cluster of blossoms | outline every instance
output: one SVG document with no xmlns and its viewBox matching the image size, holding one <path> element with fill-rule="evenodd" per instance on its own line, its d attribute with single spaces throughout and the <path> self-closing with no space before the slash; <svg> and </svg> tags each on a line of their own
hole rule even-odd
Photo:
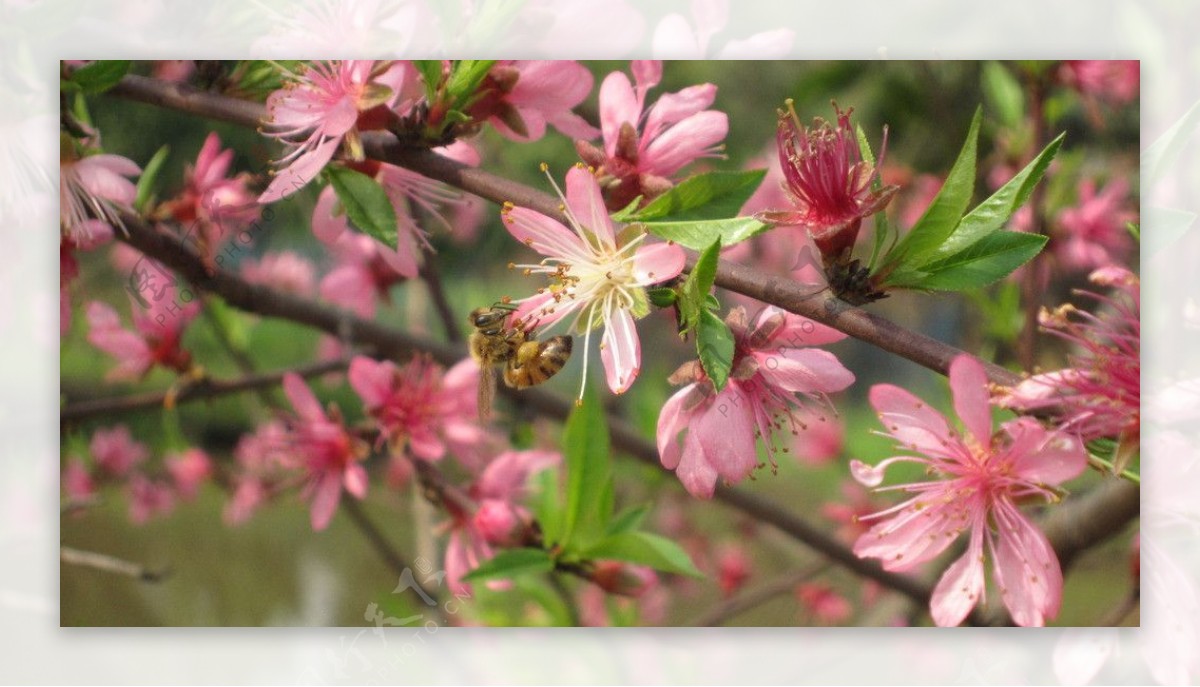
<svg viewBox="0 0 1200 687">
<path fill-rule="evenodd" d="M 147 471 L 144 466 L 150 455 L 149 448 L 133 439 L 127 427 L 119 425 L 115 427 L 96 429 L 89 444 L 89 461 L 80 456 L 73 456 L 64 468 L 62 479 L 64 492 L 70 501 L 83 504 L 94 498 L 99 488 L 106 485 L 122 485 L 127 495 L 129 519 L 135 524 L 143 524 L 154 518 L 168 515 L 180 500 L 189 501 L 195 498 L 201 485 L 212 477 L 213 467 L 208 455 L 198 447 L 166 453 L 163 460 L 163 474 L 155 474 Z"/>
</svg>

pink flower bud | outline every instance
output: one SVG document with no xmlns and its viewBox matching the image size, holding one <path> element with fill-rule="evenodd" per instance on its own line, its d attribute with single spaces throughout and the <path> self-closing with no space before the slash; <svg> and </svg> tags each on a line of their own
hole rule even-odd
<svg viewBox="0 0 1200 687">
<path fill-rule="evenodd" d="M 609 593 L 638 598 L 657 585 L 659 581 L 655 572 L 649 568 L 630 564 L 618 561 L 597 561 L 592 577 L 592 582 Z"/>
<path fill-rule="evenodd" d="M 525 530 L 525 524 L 516 508 L 505 501 L 496 499 L 486 499 L 481 501 L 474 517 L 474 524 L 485 540 L 490 544 L 505 547 L 519 545 Z"/>
</svg>

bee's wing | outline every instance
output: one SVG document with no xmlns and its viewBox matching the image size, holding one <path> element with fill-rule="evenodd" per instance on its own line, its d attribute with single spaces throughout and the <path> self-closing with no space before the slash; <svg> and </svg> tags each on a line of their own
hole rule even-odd
<svg viewBox="0 0 1200 687">
<path fill-rule="evenodd" d="M 495 368 L 489 364 L 485 366 L 481 366 L 478 390 L 478 413 L 480 421 L 485 421 L 490 417 L 492 403 L 496 390 Z"/>
</svg>

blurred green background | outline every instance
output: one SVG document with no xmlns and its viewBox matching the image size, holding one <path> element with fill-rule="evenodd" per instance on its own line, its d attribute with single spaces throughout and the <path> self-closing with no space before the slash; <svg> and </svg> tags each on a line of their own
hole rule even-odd
<svg viewBox="0 0 1200 687">
<path fill-rule="evenodd" d="M 398 579 L 342 512 L 324 532 L 311 531 L 306 505 L 290 494 L 276 500 L 241 527 L 225 527 L 220 518 L 227 493 L 208 483 L 197 500 L 141 527 L 129 523 L 124 494 L 104 489 L 96 506 L 62 516 L 61 543 L 171 571 L 167 579 L 153 584 L 65 564 L 61 568 L 61 622 L 63 626 L 156 625 L 366 625 L 370 603 L 397 618 L 417 613 L 392 592 Z M 775 109 L 791 97 L 802 120 L 833 115 L 830 100 L 854 109 L 853 118 L 877 148 L 884 124 L 890 127 L 887 163 L 943 177 L 955 157 L 977 104 L 986 106 L 975 201 L 988 191 L 982 179 L 993 164 L 1018 151 L 1030 131 L 1006 125 L 981 86 L 981 62 L 667 62 L 663 82 L 647 99 L 697 83 L 712 82 L 720 87 L 714 107 L 730 115 L 725 160 L 707 160 L 686 169 L 741 168 L 764 153 L 774 154 Z M 891 453 L 864 398 L 871 384 L 885 381 L 903 386 L 945 410 L 949 405 L 945 381 L 925 369 L 852 340 L 830 347 L 856 375 L 857 383 L 835 400 L 847 430 L 844 454 L 823 468 L 800 465 L 783 454 L 778 476 L 765 469 L 741 486 L 820 522 L 820 505 L 840 499 L 849 457 L 874 462 Z M 106 150 L 145 164 L 163 143 L 171 149 L 158 185 L 159 199 L 172 195 L 210 130 L 236 151 L 235 170 L 263 173 L 280 147 L 250 130 L 102 95 L 87 101 Z M 801 545 L 719 504 L 690 501 L 672 476 L 627 460 L 617 459 L 618 507 L 653 501 L 659 519 L 681 510 L 692 531 L 705 533 L 714 545 L 743 543 L 752 561 L 750 588 L 817 560 Z M 1138 106 L 1109 108 L 1100 127 L 1073 93 L 1059 88 L 1050 94 L 1051 132 L 1067 131 L 1066 144 L 1046 183 L 1049 213 L 1074 202 L 1079 180 L 1088 176 L 1137 178 Z M 82 275 L 72 286 L 73 324 L 61 343 L 61 391 L 65 400 L 76 401 L 167 388 L 173 378 L 159 369 L 138 385 L 108 384 L 103 379 L 113 362 L 87 344 L 84 306 L 95 298 L 113 304 L 128 323 L 125 275 L 115 271 L 105 249 L 80 256 Z M 875 312 L 949 343 L 1008 364 L 1020 313 L 1000 322 L 985 306 L 1002 300 L 1003 284 L 977 300 L 953 295 L 898 294 L 871 307 Z M 505 269 L 508 260 L 526 253 L 500 226 L 498 209 L 490 206 L 476 242 L 462 245 L 435 228 L 431 238 L 453 308 L 461 316 L 504 295 L 522 297 L 538 285 Z M 1129 532 L 1079 558 L 1068 579 L 1059 625 L 1095 625 L 1126 595 L 1129 583 Z M 638 381 L 617 408 L 652 438 L 658 409 L 673 391 L 665 377 L 690 356 L 664 313 L 642 322 L 643 368 Z M 228 467 L 236 440 L 271 415 L 254 394 L 182 405 L 177 416 L 185 438 Z M 415 522 L 439 522 L 410 487 L 393 491 L 374 475 L 365 508 L 400 552 L 428 557 L 439 570 L 444 537 L 431 537 Z M 546 190 L 538 163 L 548 161 L 557 178 L 577 159 L 571 141 L 554 131 L 535 143 L 515 144 L 487 130 L 476 141 L 488 170 Z M 313 360 L 318 335 L 303 327 L 233 312 L 233 330 L 259 370 L 279 370 Z M 308 227 L 318 189 L 313 186 L 278 204 L 247 256 L 288 249 L 312 259 L 321 274 L 333 263 Z M 480 592 L 455 621 L 494 624 L 538 624 L 562 622 L 562 608 L 546 585 L 534 582 L 507 593 Z M 166 449 L 166 413 L 150 411 L 63 428 L 62 455 L 85 454 L 93 430 L 121 422 L 151 448 L 153 465 Z M 376 317 L 382 322 L 439 337 L 443 334 L 422 284 L 397 285 Z M 885 625 L 909 614 L 908 604 L 886 595 L 870 606 L 859 606 L 860 581 L 835 569 L 816 578 L 846 595 L 857 608 L 849 623 Z M 663 624 L 688 624 L 723 597 L 712 579 L 673 587 Z M 238 369 L 203 316 L 188 329 L 184 345 L 217 378 L 238 377 Z M 813 622 L 792 593 L 786 593 L 729 621 L 735 625 L 793 625 Z M 359 402 L 339 376 L 312 383 L 322 400 L 336 402 L 352 422 L 362 417 Z M 628 69 L 628 62 L 594 62 L 595 88 L 579 112 L 596 122 L 596 91 L 607 72 Z M 577 361 L 546 386 L 572 396 L 580 380 Z M 1043 337 L 1040 360 L 1049 368 L 1063 365 L 1062 348 Z M 1052 281 L 1046 302 L 1064 301 L 1079 276 Z M 1091 473 L 1071 486 L 1080 491 L 1098 480 Z M 549 424 L 534 431 L 554 437 L 558 429 Z"/>
</svg>

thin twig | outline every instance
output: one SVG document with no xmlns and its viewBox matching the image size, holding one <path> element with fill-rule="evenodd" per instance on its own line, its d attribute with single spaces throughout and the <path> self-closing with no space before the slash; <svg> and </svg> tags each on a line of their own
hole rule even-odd
<svg viewBox="0 0 1200 687">
<path fill-rule="evenodd" d="M 63 563 L 126 576 L 145 582 L 154 583 L 160 582 L 170 574 L 169 569 L 151 570 L 139 564 L 124 560 L 110 555 L 61 546 L 60 551 L 60 559 Z"/>
<path fill-rule="evenodd" d="M 201 379 L 184 388 L 175 395 L 174 402 L 179 404 L 202 399 L 210 399 L 234 393 L 278 385 L 286 373 L 294 373 L 306 379 L 344 370 L 350 361 L 344 359 L 315 363 L 279 372 L 252 374 L 233 380 Z M 169 392 L 153 392 L 126 396 L 70 402 L 60 410 L 60 425 L 66 425 L 102 416 L 111 416 L 153 408 L 162 408 Z"/>
<path fill-rule="evenodd" d="M 428 258 L 420 269 L 420 276 L 426 286 L 435 309 L 442 323 L 447 339 L 452 342 L 461 342 L 463 338 L 462 331 L 446 296 L 438 267 L 435 260 Z"/>
<path fill-rule="evenodd" d="M 724 601 L 698 617 L 688 626 L 697 627 L 711 627 L 720 626 L 741 614 L 793 589 L 796 585 L 821 573 L 831 565 L 827 562 L 823 561 L 815 565 L 785 573 L 777 578 Z"/>
</svg>

